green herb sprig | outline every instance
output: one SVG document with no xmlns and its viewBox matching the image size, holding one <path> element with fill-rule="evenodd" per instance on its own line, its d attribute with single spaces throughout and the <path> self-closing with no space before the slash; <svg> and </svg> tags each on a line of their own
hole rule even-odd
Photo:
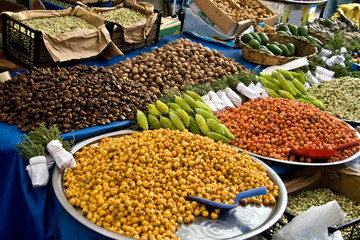
<svg viewBox="0 0 360 240">
<path fill-rule="evenodd" d="M 19 154 L 21 156 L 26 160 L 28 161 L 30 158 L 38 156 L 44 156 L 46 155 L 46 151 L 44 146 L 40 144 L 36 143 L 30 139 L 27 135 L 23 135 L 22 134 L 20 143 L 16 144 L 16 150 Z"/>
<path fill-rule="evenodd" d="M 45 146 L 46 145 L 53 140 L 59 140 L 65 150 L 70 152 L 71 148 L 75 141 L 74 136 L 72 141 L 67 141 L 60 137 L 59 129 L 58 129 L 56 125 L 52 125 L 49 129 L 42 123 L 37 128 L 32 131 L 29 132 L 29 135 L 30 139 L 34 141 L 35 143 L 40 144 Z"/>
</svg>

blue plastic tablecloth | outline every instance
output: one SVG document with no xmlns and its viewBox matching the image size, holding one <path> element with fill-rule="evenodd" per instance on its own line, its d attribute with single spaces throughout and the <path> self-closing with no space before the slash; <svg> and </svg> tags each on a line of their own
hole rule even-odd
<svg viewBox="0 0 360 240">
<path fill-rule="evenodd" d="M 64 239 L 68 240 L 77 239 L 100 239 L 109 239 L 85 227 L 68 214 L 61 206 L 56 197 L 53 190 L 50 175 L 50 181 L 46 187 L 37 188 L 33 188 L 25 168 L 27 164 L 15 151 L 15 144 L 20 142 L 20 137 L 23 133 L 14 125 L 10 126 L 5 123 L 0 123 L 0 239 L 7 240 L 19 239 L 23 240 Z M 171 35 L 164 37 L 155 45 L 127 53 L 125 57 L 117 57 L 110 60 L 101 60 L 83 63 L 87 65 L 94 65 L 107 67 L 125 59 L 126 56 L 130 58 L 137 55 L 141 52 L 148 52 L 169 42 L 181 38 L 188 38 L 195 42 L 199 43 L 212 49 L 216 49 L 222 52 L 226 57 L 233 58 L 251 70 L 257 65 L 247 62 L 242 58 L 240 49 L 233 49 L 223 45 L 198 39 L 187 35 Z M 71 139 L 73 134 L 76 141 L 106 132 L 127 128 L 131 125 L 131 121 L 118 121 L 108 125 L 89 128 L 61 135 L 67 139 Z"/>
</svg>

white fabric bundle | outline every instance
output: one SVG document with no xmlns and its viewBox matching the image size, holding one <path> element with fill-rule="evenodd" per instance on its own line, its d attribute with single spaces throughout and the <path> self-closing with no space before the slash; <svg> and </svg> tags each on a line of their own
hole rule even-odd
<svg viewBox="0 0 360 240">
<path fill-rule="evenodd" d="M 58 140 L 53 140 L 47 144 L 46 148 L 55 161 L 56 165 L 62 170 L 66 169 L 67 168 L 72 168 L 76 167 L 76 163 L 74 158 L 72 154 L 64 149 L 62 146 L 61 142 Z"/>
<path fill-rule="evenodd" d="M 257 82 L 255 86 L 254 86 L 256 91 L 259 93 L 260 97 L 260 98 L 269 97 L 269 96 L 266 91 L 264 86 L 259 82 L 258 83 Z"/>
<path fill-rule="evenodd" d="M 310 86 L 314 86 L 319 84 L 320 82 L 314 77 L 310 71 L 307 71 L 306 74 L 307 79 L 310 85 Z"/>
<path fill-rule="evenodd" d="M 320 75 L 324 75 L 328 76 L 332 78 L 335 74 L 335 72 L 319 66 L 317 66 L 315 72 L 319 73 Z"/>
<path fill-rule="evenodd" d="M 327 49 L 323 48 L 321 52 L 318 54 L 321 56 L 327 57 L 331 55 L 332 53 L 332 51 Z"/>
<path fill-rule="evenodd" d="M 242 100 L 238 94 L 229 87 L 226 87 L 228 88 L 224 88 L 226 89 L 224 90 L 227 96 L 232 102 L 236 107 L 237 107 L 241 106 L 242 102 Z"/>
<path fill-rule="evenodd" d="M 237 86 L 236 89 L 239 92 L 250 99 L 254 99 L 259 97 L 256 92 L 252 89 L 248 87 L 244 84 L 240 82 Z"/>
<path fill-rule="evenodd" d="M 32 183 L 33 187 L 37 187 L 46 186 L 48 182 L 49 178 L 49 172 L 47 164 L 47 160 L 45 156 L 37 156 L 29 159 L 29 165 L 25 167 L 27 171 Z"/>
<path fill-rule="evenodd" d="M 210 98 L 212 103 L 215 105 L 217 109 L 217 113 L 222 112 L 225 110 L 225 105 L 218 95 L 213 91 L 210 91 L 208 94 L 208 95 Z"/>
<path fill-rule="evenodd" d="M 304 86 L 306 90 L 310 88 L 310 84 L 307 82 L 305 82 Z"/>
<path fill-rule="evenodd" d="M 206 99 L 208 100 L 204 100 L 204 101 L 210 108 L 212 112 L 217 112 L 217 108 L 216 107 L 210 99 Z"/>
<path fill-rule="evenodd" d="M 210 98 L 208 94 L 206 94 L 202 96 L 203 101 L 205 102 L 206 100 L 210 100 Z"/>
<path fill-rule="evenodd" d="M 316 73 L 315 74 L 316 79 L 317 79 L 321 82 L 333 80 L 331 79 L 333 78 L 328 76 L 328 75 Z"/>
<path fill-rule="evenodd" d="M 220 90 L 216 92 L 216 93 L 223 102 L 225 106 L 226 109 L 233 107 L 235 107 L 235 106 L 232 102 L 227 96 L 224 90 Z"/>
</svg>

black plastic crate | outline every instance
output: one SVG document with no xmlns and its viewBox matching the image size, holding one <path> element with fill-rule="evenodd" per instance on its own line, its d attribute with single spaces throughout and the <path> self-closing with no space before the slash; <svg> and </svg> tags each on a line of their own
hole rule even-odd
<svg viewBox="0 0 360 240">
<path fill-rule="evenodd" d="M 162 12 L 155 9 L 154 11 L 159 14 L 153 25 L 148 35 L 145 40 L 138 43 L 129 43 L 125 42 L 124 37 L 124 31 L 121 25 L 117 23 L 111 22 L 107 22 L 106 25 L 111 37 L 112 42 L 124 53 L 130 51 L 148 46 L 158 42 L 159 40 L 159 36 L 162 14 Z"/>
<path fill-rule="evenodd" d="M 345 240 L 355 240 L 360 239 L 360 218 L 358 218 L 343 224 L 336 227 L 329 227 L 328 230 L 329 234 L 330 234 L 338 230 L 340 230 L 344 239 Z M 295 216 L 292 212 L 285 211 L 281 218 L 271 227 L 262 233 L 261 232 L 261 236 L 268 240 L 271 240 L 274 233 L 276 232 L 293 219 L 296 215 Z"/>
<path fill-rule="evenodd" d="M 6 14 L 2 14 L 2 23 L 3 45 L 3 52 L 11 59 L 27 67 L 49 67 L 58 66 L 71 65 L 100 58 L 103 56 L 103 52 L 95 56 L 89 58 L 77 59 L 61 62 L 54 62 L 51 56 L 46 47 L 42 37 L 42 32 L 35 30 L 16 20 Z"/>
</svg>

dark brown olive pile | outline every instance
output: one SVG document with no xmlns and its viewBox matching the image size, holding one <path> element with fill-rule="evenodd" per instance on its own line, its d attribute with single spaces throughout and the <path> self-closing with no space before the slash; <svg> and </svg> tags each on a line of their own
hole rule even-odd
<svg viewBox="0 0 360 240">
<path fill-rule="evenodd" d="M 21 131 L 28 131 L 34 129 L 40 123 L 45 123 L 48 127 L 56 123 L 61 133 L 69 132 L 98 125 L 104 125 L 117 120 L 135 119 L 137 109 L 144 109 L 148 103 L 156 101 L 157 97 L 154 93 L 150 91 L 140 83 L 132 80 L 125 80 L 120 78 L 108 68 L 78 65 L 74 67 L 36 68 L 25 72 L 0 85 L 0 121 L 6 122 L 10 125 L 16 124 Z"/>
<path fill-rule="evenodd" d="M 143 53 L 130 59 L 129 58 L 113 66 L 109 67 L 120 76 L 126 79 L 132 79 L 141 82 L 154 93 L 159 94 L 172 87 L 178 90 L 183 90 L 186 83 L 191 85 L 199 83 L 207 83 L 214 79 L 226 77 L 242 71 L 249 71 L 234 59 L 225 57 L 222 53 L 214 49 L 212 50 L 188 39 L 184 39 L 180 38 L 148 53 Z"/>
</svg>

